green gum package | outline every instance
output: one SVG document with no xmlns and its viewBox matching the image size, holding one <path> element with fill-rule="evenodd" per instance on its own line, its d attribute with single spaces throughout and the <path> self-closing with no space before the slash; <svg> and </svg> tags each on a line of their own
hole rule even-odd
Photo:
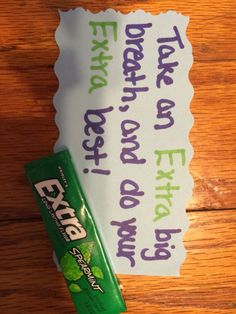
<svg viewBox="0 0 236 314">
<path fill-rule="evenodd" d="M 25 166 L 26 172 L 30 182 L 43 219 L 57 257 L 72 297 L 77 313 L 82 314 L 117 314 L 126 311 L 125 304 L 120 291 L 117 280 L 113 274 L 105 251 L 100 239 L 97 229 L 81 187 L 68 150 L 65 150 L 60 152 L 30 163 Z"/>
</svg>

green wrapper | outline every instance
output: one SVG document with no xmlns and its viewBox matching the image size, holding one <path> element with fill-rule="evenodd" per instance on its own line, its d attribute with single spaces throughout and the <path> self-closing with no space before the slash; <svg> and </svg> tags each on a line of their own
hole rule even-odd
<svg viewBox="0 0 236 314">
<path fill-rule="evenodd" d="M 104 313 L 117 314 L 126 311 L 124 300 L 121 295 L 117 281 L 113 273 L 93 219 L 89 207 L 82 190 L 71 159 L 70 153 L 66 150 L 33 162 L 25 166 L 26 172 L 30 182 L 43 219 L 69 289 L 76 309 L 77 313 L 82 314 L 93 314 Z"/>
</svg>

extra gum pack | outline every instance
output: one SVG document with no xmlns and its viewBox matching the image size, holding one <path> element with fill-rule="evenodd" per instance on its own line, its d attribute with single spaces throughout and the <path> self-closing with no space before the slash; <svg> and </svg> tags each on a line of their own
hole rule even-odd
<svg viewBox="0 0 236 314">
<path fill-rule="evenodd" d="M 118 282 L 112 271 L 108 258 L 102 243 L 88 204 L 84 195 L 75 170 L 68 149 L 60 152 L 32 162 L 26 165 L 25 168 L 43 219 L 54 249 L 75 306 L 77 313 L 82 314 L 95 314 L 99 313 L 106 314 L 112 314 L 124 312 L 126 309 L 125 304 L 120 291 Z"/>
</svg>

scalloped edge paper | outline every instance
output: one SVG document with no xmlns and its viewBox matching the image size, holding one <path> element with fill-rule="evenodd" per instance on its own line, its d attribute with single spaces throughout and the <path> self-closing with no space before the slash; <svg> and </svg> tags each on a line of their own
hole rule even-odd
<svg viewBox="0 0 236 314">
<path fill-rule="evenodd" d="M 189 132 L 194 122 L 189 106 L 194 93 L 189 78 L 189 72 L 193 62 L 192 48 L 186 36 L 186 30 L 189 18 L 173 11 L 156 15 L 139 10 L 126 15 L 111 9 L 94 14 L 82 8 L 60 12 L 60 22 L 55 37 L 60 50 L 59 57 L 55 64 L 55 72 L 59 81 L 59 88 L 53 100 L 56 110 L 56 121 L 60 134 L 54 151 L 69 148 L 86 195 L 116 273 L 146 275 L 178 275 L 186 254 L 183 243 L 183 237 L 188 227 L 188 221 L 185 209 L 187 202 L 192 194 L 193 180 L 189 172 L 189 164 L 193 156 L 193 150 L 189 140 Z"/>
</svg>

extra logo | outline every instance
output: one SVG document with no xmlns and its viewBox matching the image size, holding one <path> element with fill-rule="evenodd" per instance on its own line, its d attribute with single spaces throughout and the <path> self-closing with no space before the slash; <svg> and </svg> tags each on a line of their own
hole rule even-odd
<svg viewBox="0 0 236 314">
<path fill-rule="evenodd" d="M 34 185 L 37 191 L 48 210 L 55 221 L 60 231 L 63 235 L 66 241 L 73 241 L 85 238 L 87 234 L 86 231 L 76 216 L 76 212 L 64 198 L 65 191 L 60 183 L 58 179 L 50 179 L 37 183 Z"/>
</svg>

